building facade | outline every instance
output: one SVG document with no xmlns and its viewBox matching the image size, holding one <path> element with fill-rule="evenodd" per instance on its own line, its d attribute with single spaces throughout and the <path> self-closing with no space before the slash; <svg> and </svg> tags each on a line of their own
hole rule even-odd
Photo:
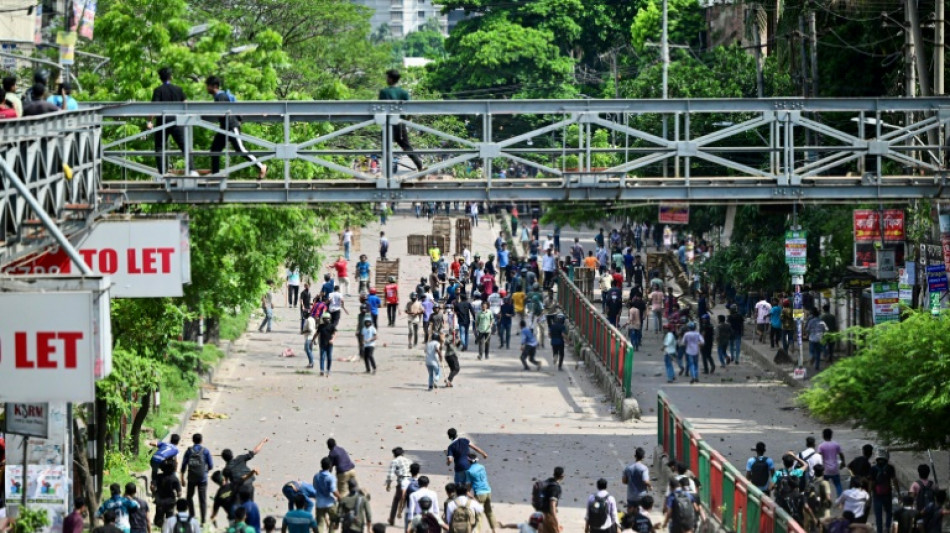
<svg viewBox="0 0 950 533">
<path fill-rule="evenodd" d="M 441 14 L 441 6 L 436 4 L 431 0 L 353 0 L 373 10 L 373 15 L 371 19 L 371 25 L 374 31 L 381 26 L 388 26 L 393 38 L 403 38 L 408 34 L 419 29 L 429 19 L 437 19 L 444 34 L 448 32 L 447 17 Z"/>
</svg>

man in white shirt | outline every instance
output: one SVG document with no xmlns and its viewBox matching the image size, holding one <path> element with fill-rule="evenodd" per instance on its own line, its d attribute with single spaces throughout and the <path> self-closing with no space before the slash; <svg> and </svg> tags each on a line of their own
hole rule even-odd
<svg viewBox="0 0 950 533">
<path fill-rule="evenodd" d="M 413 517 L 422 512 L 419 502 L 421 498 L 425 497 L 429 498 L 432 503 L 431 512 L 439 517 L 439 507 L 438 496 L 436 492 L 428 488 L 430 479 L 426 476 L 419 476 L 418 481 L 419 489 L 410 494 L 409 501 L 406 506 L 406 517 L 407 521 L 411 522 Z"/>
<path fill-rule="evenodd" d="M 542 257 L 543 285 L 544 289 L 550 289 L 554 282 L 556 269 L 556 258 L 553 251 L 553 245 Z"/>
<path fill-rule="evenodd" d="M 817 465 L 823 465 L 823 459 L 821 454 L 816 451 L 815 444 L 815 438 L 810 436 L 806 438 L 806 448 L 799 455 L 800 458 L 808 464 L 809 471 L 809 475 L 814 476 L 814 467 Z"/>
<path fill-rule="evenodd" d="M 328 296 L 328 310 L 331 317 L 331 321 L 334 326 L 338 326 L 341 315 L 341 310 L 347 312 L 343 300 L 343 296 L 339 291 L 339 286 L 334 286 L 334 291 Z"/>
<path fill-rule="evenodd" d="M 457 495 L 448 502 L 446 508 L 446 516 L 445 523 L 451 524 L 453 515 L 458 508 L 467 506 L 476 517 L 484 513 L 484 507 L 469 495 L 470 487 L 467 483 L 456 484 Z"/>
<path fill-rule="evenodd" d="M 201 533 L 201 527 L 199 521 L 195 518 L 190 516 L 188 509 L 188 501 L 184 499 L 179 499 L 176 503 L 176 515 L 166 520 L 163 525 L 162 533 L 175 533 L 177 524 L 186 522 L 189 524 L 191 533 Z"/>
<path fill-rule="evenodd" d="M 352 231 L 347 227 L 343 233 L 342 238 L 343 245 L 344 249 L 344 256 L 347 261 L 351 260 L 350 259 L 350 252 L 352 240 Z"/>
<path fill-rule="evenodd" d="M 771 306 L 768 302 L 765 295 L 763 294 L 755 306 L 756 316 L 756 326 L 759 342 L 764 343 L 765 336 L 769 327 Z"/>
<path fill-rule="evenodd" d="M 607 480 L 602 478 L 597 481 L 597 492 L 589 496 L 586 508 L 585 519 L 585 531 L 593 533 L 617 531 L 620 524 L 618 514 L 616 501 L 614 497 L 607 492 Z"/>
</svg>

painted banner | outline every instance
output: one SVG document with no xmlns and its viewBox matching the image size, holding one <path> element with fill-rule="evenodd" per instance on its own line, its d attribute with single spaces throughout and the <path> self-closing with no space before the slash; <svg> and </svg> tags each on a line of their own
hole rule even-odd
<svg viewBox="0 0 950 533">
<path fill-rule="evenodd" d="M 95 19 L 97 7 L 97 0 L 74 0 L 74 10 L 77 14 L 76 19 L 79 24 L 79 35 L 89 40 L 93 39 Z"/>
<path fill-rule="evenodd" d="M 659 203 L 659 209 L 658 220 L 660 224 L 688 224 L 689 220 L 689 204 L 671 203 Z"/>
<path fill-rule="evenodd" d="M 885 283 L 877 282 L 872 284 L 872 307 L 874 324 L 898 321 L 900 317 L 900 292 L 898 284 L 894 283 Z"/>
<path fill-rule="evenodd" d="M 858 209 L 853 212 L 854 242 L 873 242 L 880 241 L 882 233 L 884 242 L 896 242 L 905 240 L 905 226 L 904 211 L 899 209 L 889 209 L 883 210 L 883 228 L 881 224 L 881 210 Z"/>
</svg>

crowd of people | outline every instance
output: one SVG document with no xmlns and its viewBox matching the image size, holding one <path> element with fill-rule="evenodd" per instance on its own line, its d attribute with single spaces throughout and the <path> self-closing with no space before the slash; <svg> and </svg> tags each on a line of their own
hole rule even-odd
<svg viewBox="0 0 950 533">
<path fill-rule="evenodd" d="M 33 84 L 19 94 L 18 78 L 14 76 L 7 76 L 3 78 L 0 90 L 0 120 L 43 115 L 66 110 L 70 111 L 78 109 L 78 103 L 72 95 L 72 85 L 67 82 L 60 83 L 55 93 L 50 93 L 49 74 L 46 70 L 38 70 L 34 73 Z"/>
</svg>

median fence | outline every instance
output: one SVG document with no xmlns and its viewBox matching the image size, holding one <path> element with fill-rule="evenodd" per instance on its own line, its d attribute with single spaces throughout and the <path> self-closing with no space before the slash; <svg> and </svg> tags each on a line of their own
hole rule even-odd
<svg viewBox="0 0 950 533">
<path fill-rule="evenodd" d="M 593 353 L 594 358 L 602 363 L 608 372 L 613 385 L 620 386 L 622 399 L 632 397 L 632 380 L 634 361 L 634 349 L 627 336 L 608 322 L 606 318 L 583 294 L 564 272 L 560 272 L 558 279 L 558 302 L 565 315 L 573 324 L 576 333 Z"/>
<path fill-rule="evenodd" d="M 708 513 L 716 518 L 726 530 L 742 533 L 805 533 L 804 529 L 772 500 L 747 481 L 744 474 L 730 463 L 718 452 L 710 446 L 692 426 L 673 406 L 664 392 L 660 391 L 658 395 L 658 443 L 668 456 L 686 464 L 699 480 L 699 492 L 701 503 Z"/>
</svg>

